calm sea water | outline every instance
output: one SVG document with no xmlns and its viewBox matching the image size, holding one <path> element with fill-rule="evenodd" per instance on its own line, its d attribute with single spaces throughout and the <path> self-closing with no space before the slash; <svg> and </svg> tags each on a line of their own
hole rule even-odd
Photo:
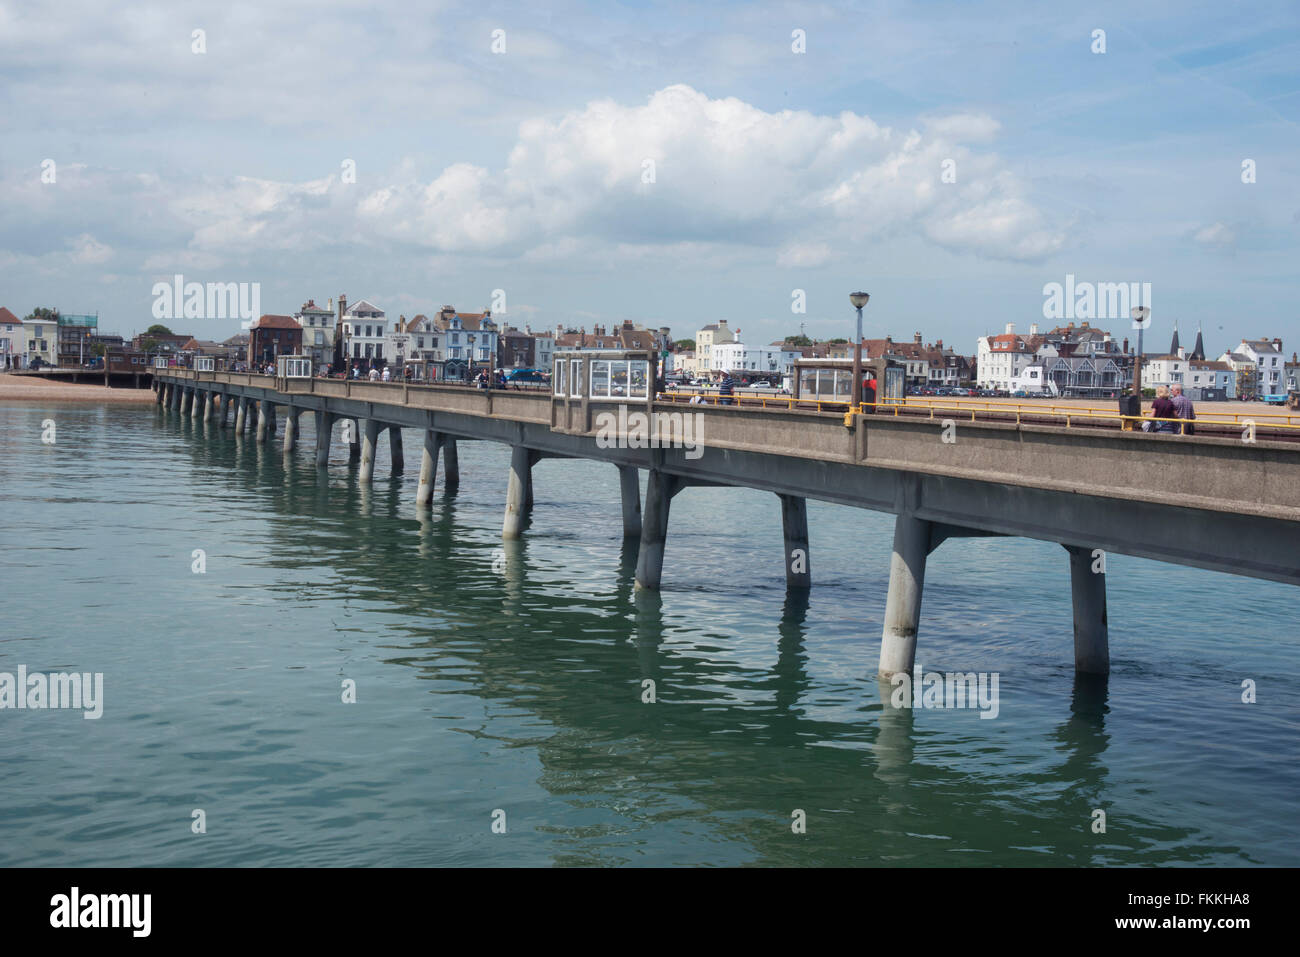
<svg viewBox="0 0 1300 957">
<path fill-rule="evenodd" d="M 313 467 L 308 419 L 304 443 L 286 462 L 280 451 L 152 408 L 0 405 L 1 670 L 103 672 L 105 711 L 97 722 L 70 711 L 0 711 L 0 865 L 1008 865 L 1299 864 L 1300 619 L 1293 587 L 1110 555 L 1108 572 L 1113 671 L 1108 682 L 1075 684 L 1066 552 L 1058 546 L 1015 539 L 948 541 L 930 559 L 917 660 L 928 670 L 998 672 L 1001 713 L 989 721 L 974 710 L 893 710 L 875 677 L 893 518 L 810 502 L 813 590 L 804 602 L 786 598 L 777 497 L 745 489 L 689 489 L 674 500 L 662 594 L 637 596 L 631 584 L 635 555 L 623 549 L 615 468 L 582 461 L 546 460 L 535 468 L 536 509 L 525 539 L 508 547 L 499 539 L 509 451 L 486 443 L 461 443 L 462 488 L 421 516 L 414 504 L 420 435 L 406 432 L 407 473 L 391 477 L 383 441 L 371 490 L 361 489 L 339 443 L 327 473 Z M 1242 680 L 1257 682 L 1257 703 L 1241 703 Z M 644 678 L 656 682 L 657 703 L 642 703 Z M 45 419 L 56 421 L 56 443 L 40 441 Z M 194 810 L 204 810 L 207 833 L 191 833 Z M 356 704 L 342 703 L 343 681 L 356 682 Z M 1107 813 L 1106 833 L 1091 831 L 1096 808 Z M 792 833 L 794 811 L 806 813 L 807 833 Z M 504 811 L 506 834 L 492 833 L 494 811 Z M 193 573 L 196 548 L 206 553 L 206 573 Z"/>
</svg>

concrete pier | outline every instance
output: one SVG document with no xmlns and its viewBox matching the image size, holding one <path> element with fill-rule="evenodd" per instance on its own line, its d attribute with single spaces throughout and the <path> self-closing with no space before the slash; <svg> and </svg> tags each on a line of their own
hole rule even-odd
<svg viewBox="0 0 1300 957">
<path fill-rule="evenodd" d="M 201 390 L 195 389 L 192 396 L 191 403 L 191 418 L 195 420 L 199 420 L 203 412 L 204 403 L 208 394 Z"/>
<path fill-rule="evenodd" d="M 806 501 L 803 497 L 782 494 L 778 494 L 781 504 L 784 544 L 784 554 L 787 588 L 806 589 L 811 587 L 810 556 Z"/>
<path fill-rule="evenodd" d="M 369 485 L 372 480 L 378 438 L 381 427 L 379 422 L 374 419 L 367 419 L 363 421 L 362 431 L 360 480 L 363 485 Z"/>
<path fill-rule="evenodd" d="M 640 493 L 639 472 L 637 466 L 618 466 L 622 509 L 623 533 L 625 538 L 638 538 L 642 533 L 642 513 Z"/>
<path fill-rule="evenodd" d="M 328 465 L 335 416 L 328 412 L 318 410 L 313 413 L 316 435 L 316 441 L 315 462 L 318 467 L 324 467 Z"/>
<path fill-rule="evenodd" d="M 657 469 L 651 468 L 648 476 L 645 506 L 635 580 L 637 588 L 656 590 L 660 588 L 671 500 L 680 488 L 680 480 Z"/>
<path fill-rule="evenodd" d="M 266 441 L 269 424 L 269 402 L 266 400 L 259 400 L 257 404 L 257 409 L 256 440 L 260 445 Z"/>
<path fill-rule="evenodd" d="M 204 393 L 203 412 L 203 421 L 207 423 L 211 422 L 214 416 L 213 405 L 217 395 L 212 391 Z"/>
<path fill-rule="evenodd" d="M 427 429 L 424 433 L 420 472 L 416 498 L 416 504 L 421 507 L 426 506 L 431 502 L 436 479 L 438 455 L 444 444 L 444 434 Z"/>
<path fill-rule="evenodd" d="M 404 472 L 404 457 L 402 433 L 400 427 L 392 424 L 386 426 L 388 433 L 390 453 L 390 471 L 394 473 Z"/>
<path fill-rule="evenodd" d="M 1104 675 L 1109 673 L 1108 624 L 1104 564 L 1104 554 L 1094 558 L 1094 550 L 1084 547 L 1066 545 L 1070 564 L 1074 638 L 1075 668 L 1080 673 Z"/>
<path fill-rule="evenodd" d="M 910 672 L 913 668 L 927 558 L 930 550 L 932 524 L 905 513 L 897 515 L 879 665 L 879 676 L 887 678 L 898 672 Z"/>
<path fill-rule="evenodd" d="M 246 426 L 246 418 L 249 402 L 248 398 L 244 396 L 239 396 L 237 400 L 235 427 L 236 434 L 242 434 Z"/>
<path fill-rule="evenodd" d="M 457 440 L 452 437 L 446 437 L 443 444 L 444 491 L 449 494 L 458 490 L 460 479 Z"/>
<path fill-rule="evenodd" d="M 180 402 L 179 411 L 182 416 L 188 415 L 189 407 L 191 400 L 192 390 L 188 388 L 182 388 Z"/>
<path fill-rule="evenodd" d="M 530 510 L 531 468 L 534 460 L 531 451 L 523 446 L 516 445 L 512 449 L 507 491 L 507 496 L 503 526 L 503 539 L 514 539 L 520 536 Z"/>
</svg>

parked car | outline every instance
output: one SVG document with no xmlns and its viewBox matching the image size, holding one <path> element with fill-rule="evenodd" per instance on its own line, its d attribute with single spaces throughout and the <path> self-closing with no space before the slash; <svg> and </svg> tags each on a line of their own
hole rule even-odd
<svg viewBox="0 0 1300 957">
<path fill-rule="evenodd" d="M 505 374 L 505 378 L 507 382 L 516 383 L 541 383 L 546 381 L 545 375 L 541 370 L 530 368 L 524 369 L 513 369 Z"/>
</svg>

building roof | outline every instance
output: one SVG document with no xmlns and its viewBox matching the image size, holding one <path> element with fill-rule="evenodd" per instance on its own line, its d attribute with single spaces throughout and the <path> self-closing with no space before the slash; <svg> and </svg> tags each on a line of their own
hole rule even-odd
<svg viewBox="0 0 1300 957">
<path fill-rule="evenodd" d="M 310 299 L 301 307 L 300 312 L 304 313 L 309 312 L 314 312 L 330 314 L 330 310 L 315 304 L 314 299 Z"/>
<path fill-rule="evenodd" d="M 257 329 L 276 329 L 301 330 L 301 326 L 292 316 L 271 314 L 261 316 L 251 327 Z"/>
<path fill-rule="evenodd" d="M 345 312 L 345 316 L 351 316 L 359 312 L 371 312 L 378 313 L 380 318 L 386 316 L 386 313 L 376 305 L 367 300 L 363 299 L 349 305 Z"/>
<path fill-rule="evenodd" d="M 1258 353 L 1276 353 L 1280 354 L 1281 351 L 1274 341 L 1269 339 L 1262 339 L 1258 340 L 1243 340 L 1242 344 L 1251 348 Z"/>
<path fill-rule="evenodd" d="M 1193 369 L 1231 371 L 1231 367 L 1227 362 L 1215 361 L 1191 360 L 1188 365 Z"/>
<path fill-rule="evenodd" d="M 6 307 L 0 306 L 0 324 L 20 324 L 21 320 Z"/>
</svg>

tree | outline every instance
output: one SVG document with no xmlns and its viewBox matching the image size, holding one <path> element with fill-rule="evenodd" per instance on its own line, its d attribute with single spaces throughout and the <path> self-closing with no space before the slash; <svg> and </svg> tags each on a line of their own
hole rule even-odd
<svg viewBox="0 0 1300 957">
<path fill-rule="evenodd" d="M 57 321 L 59 313 L 56 307 L 37 307 L 23 320 L 26 322 L 37 320 L 46 320 Z"/>
<path fill-rule="evenodd" d="M 102 343 L 93 343 L 91 346 L 91 354 L 97 356 L 104 356 L 106 352 L 106 346 Z"/>
<path fill-rule="evenodd" d="M 846 344 L 850 341 L 845 338 L 835 338 L 828 341 L 832 344 Z"/>
<path fill-rule="evenodd" d="M 142 350 L 147 354 L 153 353 L 158 347 L 157 341 L 151 338 L 142 340 L 141 345 Z"/>
<path fill-rule="evenodd" d="M 783 344 L 798 347 L 809 347 L 814 344 L 813 340 L 805 335 L 788 336 L 784 339 Z"/>
<path fill-rule="evenodd" d="M 159 336 L 172 336 L 175 334 L 167 327 L 160 324 L 153 324 L 145 332 L 146 335 Z"/>
<path fill-rule="evenodd" d="M 679 351 L 695 351 L 696 347 L 696 342 L 692 339 L 681 339 L 674 342 L 675 348 Z"/>
</svg>

